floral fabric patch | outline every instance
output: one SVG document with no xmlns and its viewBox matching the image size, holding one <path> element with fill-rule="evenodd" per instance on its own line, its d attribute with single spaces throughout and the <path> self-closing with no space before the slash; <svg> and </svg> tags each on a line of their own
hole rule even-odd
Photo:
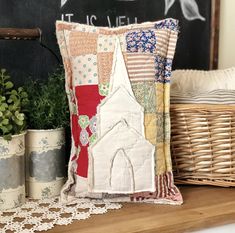
<svg viewBox="0 0 235 233">
<path fill-rule="evenodd" d="M 132 52 L 136 52 L 153 53 L 155 52 L 156 42 L 156 37 L 154 31 L 150 30 L 136 30 L 138 31 L 134 31 L 127 33 L 126 37 L 127 45 L 127 51 Z"/>
<path fill-rule="evenodd" d="M 163 21 L 161 21 L 155 24 L 155 28 L 158 29 L 169 29 L 174 31 L 178 31 L 178 20 L 173 19 L 169 18 L 170 19 L 167 19 Z"/>
<path fill-rule="evenodd" d="M 99 94 L 102 96 L 107 96 L 109 92 L 109 83 L 102 83 L 98 85 L 99 87 Z"/>
<path fill-rule="evenodd" d="M 155 83 L 153 82 L 133 82 L 132 85 L 132 89 L 136 98 L 140 105 L 144 107 L 145 114 L 146 113 L 155 113 L 156 111 L 156 98 Z"/>
<path fill-rule="evenodd" d="M 81 128 L 84 129 L 90 124 L 89 117 L 86 115 L 81 115 L 80 114 L 79 119 L 78 121 Z"/>
<path fill-rule="evenodd" d="M 86 146 L 88 144 L 89 140 L 89 135 L 87 131 L 85 130 L 87 129 L 82 129 L 80 133 L 80 141 L 82 145 L 82 146 Z"/>
<path fill-rule="evenodd" d="M 163 142 L 170 141 L 170 120 L 169 113 L 165 113 L 161 112 L 159 113 L 157 113 L 157 141 L 159 142 Z"/>
<path fill-rule="evenodd" d="M 95 134 L 96 132 L 97 117 L 95 116 L 94 116 L 90 119 L 90 123 L 89 128 L 92 134 Z"/>
<path fill-rule="evenodd" d="M 96 141 L 96 134 L 92 134 L 89 139 L 90 146 L 92 144 Z"/>
<path fill-rule="evenodd" d="M 160 56 L 156 56 L 155 59 L 156 78 L 156 81 L 162 83 L 166 83 L 170 82 L 171 73 L 172 67 L 172 59 L 164 58 Z"/>
<path fill-rule="evenodd" d="M 89 55 L 81 55 L 74 58 L 72 58 L 73 77 L 75 86 L 82 85 L 87 85 L 98 84 L 98 79 L 97 60 L 97 56 L 92 54 L 87 54 Z"/>
</svg>

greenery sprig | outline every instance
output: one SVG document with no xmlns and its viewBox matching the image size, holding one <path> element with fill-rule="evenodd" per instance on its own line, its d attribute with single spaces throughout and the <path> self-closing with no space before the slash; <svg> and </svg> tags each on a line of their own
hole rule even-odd
<svg viewBox="0 0 235 233">
<path fill-rule="evenodd" d="M 57 68 L 53 73 L 49 74 L 48 79 L 43 81 L 36 80 L 36 81 L 30 80 L 26 85 L 26 89 L 29 97 L 29 101 L 28 108 L 30 110 L 27 114 L 28 128 L 33 129 L 54 129 L 62 127 L 66 127 L 69 126 L 69 111 L 67 98 L 64 86 L 65 86 L 65 77 L 64 72 L 62 68 Z"/>
<path fill-rule="evenodd" d="M 14 85 L 10 80 L 9 82 L 10 77 L 7 73 L 5 69 L 1 69 L 0 72 L 0 136 L 7 140 L 11 140 L 13 134 L 14 135 L 19 134 L 23 132 L 26 128 L 26 116 L 25 118 L 26 107 L 28 104 L 28 96 L 27 94 L 22 87 L 17 88 L 19 89 L 14 89 Z"/>
</svg>

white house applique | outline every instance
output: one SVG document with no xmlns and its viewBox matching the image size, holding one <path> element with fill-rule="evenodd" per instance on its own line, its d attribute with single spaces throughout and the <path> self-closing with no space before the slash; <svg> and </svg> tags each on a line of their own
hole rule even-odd
<svg viewBox="0 0 235 233">
<path fill-rule="evenodd" d="M 121 49 L 119 39 L 117 38 L 115 47 L 112 72 L 110 80 L 110 89 L 108 95 L 97 108 L 97 133 L 98 139 L 94 144 L 89 146 L 89 170 L 88 175 L 89 187 L 89 191 L 93 192 L 116 193 L 123 193 L 128 194 L 146 191 L 154 192 L 156 190 L 155 185 L 155 161 L 154 156 L 155 148 L 150 142 L 145 139 L 144 128 L 144 109 L 136 100 L 131 88 L 127 71 Z"/>
</svg>

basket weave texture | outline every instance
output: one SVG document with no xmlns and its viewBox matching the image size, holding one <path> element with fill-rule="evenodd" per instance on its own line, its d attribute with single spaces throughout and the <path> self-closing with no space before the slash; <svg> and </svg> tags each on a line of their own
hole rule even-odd
<svg viewBox="0 0 235 233">
<path fill-rule="evenodd" d="M 173 168 L 175 175 L 175 182 L 183 184 L 192 184 L 225 186 L 235 186 L 235 106 L 227 105 L 212 105 L 190 104 L 171 104 L 171 149 Z"/>
</svg>

